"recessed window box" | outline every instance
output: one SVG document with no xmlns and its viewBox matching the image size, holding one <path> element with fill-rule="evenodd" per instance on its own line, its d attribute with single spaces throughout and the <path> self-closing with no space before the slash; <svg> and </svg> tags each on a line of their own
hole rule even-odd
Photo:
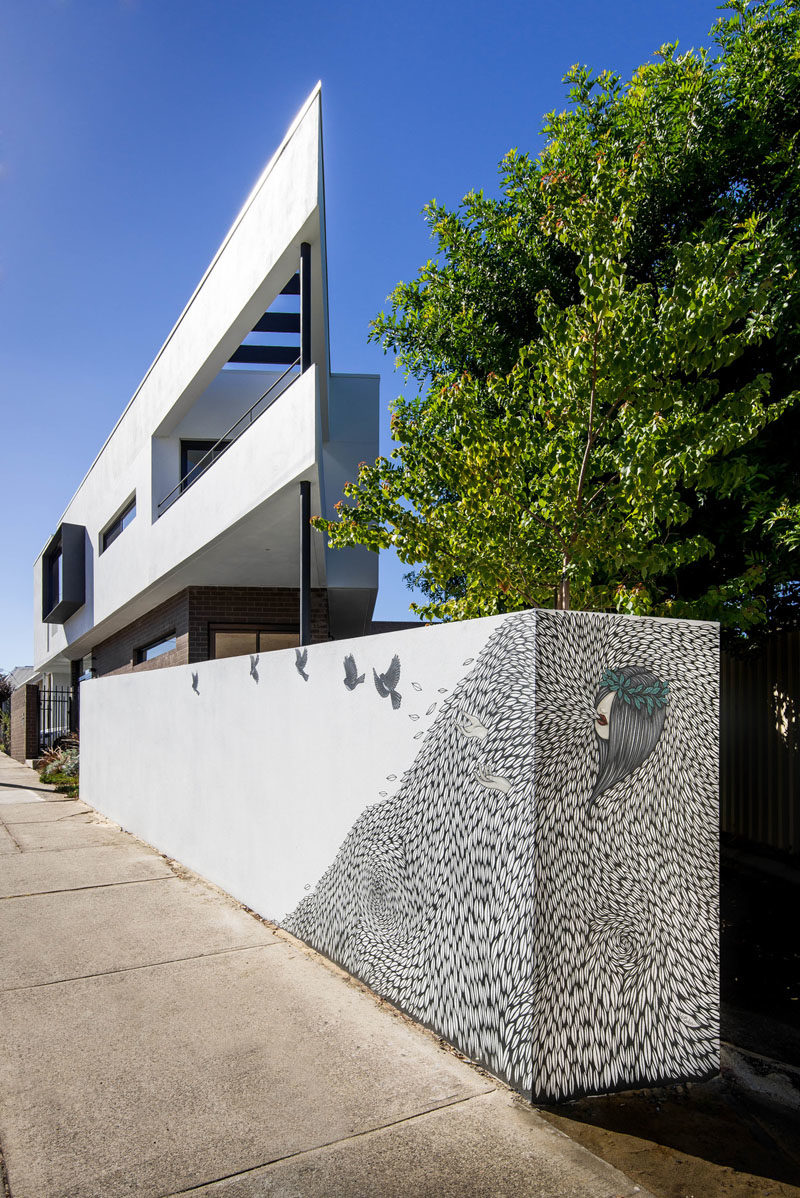
<svg viewBox="0 0 800 1198">
<path fill-rule="evenodd" d="M 53 624 L 64 624 L 85 602 L 85 545 L 86 531 L 84 526 L 64 523 L 49 542 L 42 557 L 42 622 Z"/>
</svg>

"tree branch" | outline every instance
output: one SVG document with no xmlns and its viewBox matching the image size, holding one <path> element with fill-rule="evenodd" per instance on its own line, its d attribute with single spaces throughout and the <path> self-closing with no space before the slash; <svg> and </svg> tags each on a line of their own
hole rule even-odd
<svg viewBox="0 0 800 1198">
<path fill-rule="evenodd" d="M 580 511 L 582 505 L 583 489 L 594 439 L 594 413 L 596 396 L 597 374 L 597 351 L 599 338 L 604 318 L 600 317 L 597 323 L 593 339 L 592 370 L 592 379 L 590 397 L 587 439 L 580 471 L 576 495 L 576 512 Z"/>
</svg>

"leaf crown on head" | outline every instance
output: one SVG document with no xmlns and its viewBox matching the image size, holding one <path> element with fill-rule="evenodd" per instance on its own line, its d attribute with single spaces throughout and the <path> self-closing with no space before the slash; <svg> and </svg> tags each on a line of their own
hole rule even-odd
<svg viewBox="0 0 800 1198">
<path fill-rule="evenodd" d="M 623 701 L 639 710 L 646 707 L 648 714 L 652 715 L 654 711 L 666 705 L 669 700 L 669 683 L 656 681 L 653 685 L 646 685 L 645 682 L 626 678 L 624 674 L 607 669 L 601 678 L 601 686 L 615 692 Z"/>
</svg>

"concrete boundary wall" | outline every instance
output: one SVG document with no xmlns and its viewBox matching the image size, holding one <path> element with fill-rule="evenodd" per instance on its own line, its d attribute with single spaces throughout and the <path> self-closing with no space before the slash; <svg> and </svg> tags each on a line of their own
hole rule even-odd
<svg viewBox="0 0 800 1198">
<path fill-rule="evenodd" d="M 574 613 L 530 612 L 169 669 L 82 683 L 82 796 L 128 830 L 207 877 L 262 915 L 287 927 L 516 1087 L 542 1100 L 710 1076 L 718 1062 L 717 937 L 718 638 L 715 625 Z"/>
</svg>

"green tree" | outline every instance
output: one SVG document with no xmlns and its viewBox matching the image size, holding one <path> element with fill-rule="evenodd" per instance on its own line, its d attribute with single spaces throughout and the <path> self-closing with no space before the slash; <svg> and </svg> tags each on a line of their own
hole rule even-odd
<svg viewBox="0 0 800 1198">
<path fill-rule="evenodd" d="M 416 578 L 427 600 L 414 608 L 428 618 L 465 617 L 539 604 L 716 618 L 737 632 L 757 626 L 769 613 L 799 605 L 792 554 L 800 541 L 800 479 L 794 445 L 800 426 L 800 284 L 794 266 L 800 247 L 800 22 L 795 3 L 733 0 L 712 32 L 717 51 L 683 54 L 667 45 L 628 82 L 575 67 L 568 76 L 570 107 L 547 118 L 545 150 L 536 158 L 513 151 L 501 162 L 501 197 L 470 193 L 455 213 L 431 203 L 426 214 L 438 251 L 413 282 L 399 285 L 371 333 L 423 389 L 393 404 L 394 452 L 362 468 L 334 522 L 322 522 L 334 545 L 395 546 L 402 561 L 419 566 Z"/>
</svg>

